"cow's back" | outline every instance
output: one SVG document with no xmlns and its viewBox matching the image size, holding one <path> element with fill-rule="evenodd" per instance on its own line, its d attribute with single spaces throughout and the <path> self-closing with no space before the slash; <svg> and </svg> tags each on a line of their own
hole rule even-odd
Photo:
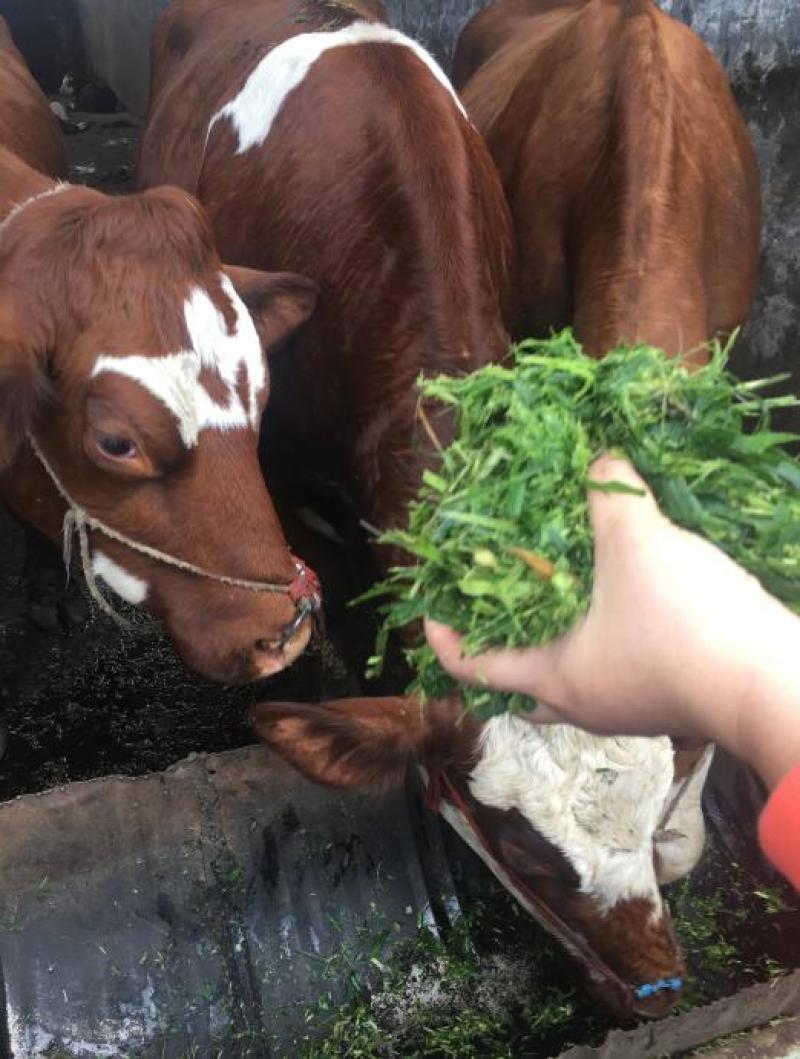
<svg viewBox="0 0 800 1059">
<path fill-rule="evenodd" d="M 575 9 L 577 0 L 500 0 L 496 0 L 477 12 L 464 28 L 458 38 L 453 60 L 452 80 L 459 92 L 474 74 L 492 57 L 513 41 L 529 27 L 530 19 L 552 12 L 559 21 L 566 9 Z"/>
<path fill-rule="evenodd" d="M 63 176 L 66 172 L 66 160 L 61 133 L 57 120 L 48 105 L 46 98 L 30 73 L 22 57 L 15 46 L 7 23 L 0 16 L 0 144 L 35 169 L 52 176 Z"/>
<path fill-rule="evenodd" d="M 138 156 L 137 181 L 142 188 L 169 181 L 193 192 L 197 190 L 210 120 L 223 104 L 240 92 L 251 72 L 265 53 L 303 30 L 305 16 L 296 0 L 172 0 L 156 23 L 151 46 L 151 72 L 149 109 Z M 381 21 L 385 15 L 381 0 L 363 0 L 353 6 L 365 20 Z M 335 20 L 336 4 L 330 4 L 331 18 Z M 309 2 L 309 19 L 314 2 Z"/>
<path fill-rule="evenodd" d="M 583 0 L 578 4 L 527 3 L 524 19 L 516 3 L 499 1 L 489 13 L 515 31 L 506 40 L 495 26 L 486 58 L 464 87 L 463 95 L 471 116 L 486 137 L 508 194 L 523 258 L 521 286 L 528 330 L 540 333 L 571 322 L 593 352 L 601 352 L 621 339 L 645 338 L 674 352 L 690 349 L 718 332 L 728 332 L 744 320 L 754 290 L 760 217 L 757 169 L 753 149 L 720 66 L 691 31 L 658 10 L 649 0 Z"/>
<path fill-rule="evenodd" d="M 381 22 L 377 4 L 286 3 L 281 0 L 237 0 L 215 7 L 206 0 L 181 0 L 168 10 L 156 40 L 154 82 L 158 86 L 143 142 L 139 173 L 143 183 L 177 182 L 197 192 L 212 221 L 220 251 L 227 260 L 252 267 L 290 269 L 315 278 L 322 292 L 317 312 L 291 353 L 276 359 L 267 429 L 268 473 L 283 465 L 294 479 L 304 467 L 347 482 L 358 493 L 363 516 L 382 524 L 399 519 L 419 475 L 412 444 L 416 402 L 414 383 L 420 371 L 465 371 L 505 352 L 512 252 L 507 208 L 492 160 L 443 75 L 419 48 Z M 182 56 L 163 55 L 169 36 L 190 44 Z"/>
</svg>

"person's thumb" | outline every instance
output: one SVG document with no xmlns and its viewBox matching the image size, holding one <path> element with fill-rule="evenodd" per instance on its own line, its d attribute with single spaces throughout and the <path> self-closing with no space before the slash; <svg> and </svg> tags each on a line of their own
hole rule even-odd
<svg viewBox="0 0 800 1059">
<path fill-rule="evenodd" d="M 655 500 L 648 486 L 628 460 L 615 453 L 606 453 L 593 462 L 589 474 L 589 507 L 595 538 L 598 543 L 623 520 L 635 519 L 637 524 L 662 517 Z"/>
<path fill-rule="evenodd" d="M 534 648 L 513 648 L 489 651 L 472 657 L 465 654 L 462 647 L 462 637 L 452 629 L 431 619 L 425 619 L 425 632 L 429 643 L 444 668 L 456 679 L 465 683 L 493 688 L 499 691 L 517 692 L 544 702 L 557 702 L 559 698 L 559 681 L 556 654 L 552 644 Z M 546 719 L 556 720 L 555 714 Z"/>
</svg>

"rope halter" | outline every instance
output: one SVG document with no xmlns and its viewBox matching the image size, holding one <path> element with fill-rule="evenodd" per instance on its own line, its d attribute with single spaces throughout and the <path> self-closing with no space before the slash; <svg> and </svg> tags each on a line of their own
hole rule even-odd
<svg viewBox="0 0 800 1059">
<path fill-rule="evenodd" d="M 75 501 L 63 484 L 32 434 L 28 433 L 28 441 L 33 451 L 67 507 L 63 522 L 63 556 L 68 578 L 72 559 L 73 538 L 77 536 L 82 570 L 90 594 L 100 609 L 125 628 L 132 629 L 134 625 L 120 614 L 101 593 L 92 566 L 88 535 L 88 530 L 93 530 L 155 561 L 195 576 L 250 591 L 264 593 L 286 594 L 297 610 L 294 620 L 281 632 L 280 645 L 284 645 L 300 627 L 306 616 L 317 614 L 321 608 L 321 588 L 316 574 L 300 560 L 291 555 L 297 573 L 291 582 L 257 581 L 214 573 L 185 560 L 128 537 L 89 513 L 85 508 Z"/>
</svg>

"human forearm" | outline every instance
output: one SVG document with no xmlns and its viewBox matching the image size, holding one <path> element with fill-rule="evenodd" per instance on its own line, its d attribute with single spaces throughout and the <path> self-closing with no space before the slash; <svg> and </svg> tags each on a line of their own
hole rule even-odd
<svg viewBox="0 0 800 1059">
<path fill-rule="evenodd" d="M 758 631 L 743 663 L 743 677 L 737 696 L 735 723 L 716 731 L 712 711 L 706 712 L 712 737 L 756 769 L 771 790 L 790 769 L 800 763 L 800 619 L 767 596 L 769 602 L 757 617 Z"/>
</svg>

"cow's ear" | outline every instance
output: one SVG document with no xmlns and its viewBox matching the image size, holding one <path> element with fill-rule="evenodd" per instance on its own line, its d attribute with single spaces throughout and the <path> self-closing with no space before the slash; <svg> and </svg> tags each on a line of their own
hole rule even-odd
<svg viewBox="0 0 800 1059">
<path fill-rule="evenodd" d="M 251 712 L 251 720 L 258 736 L 293 766 L 313 781 L 336 787 L 388 787 L 402 779 L 408 762 L 421 747 L 428 733 L 428 722 L 420 701 L 409 697 L 347 699 L 318 704 L 265 702 L 256 705 Z"/>
<path fill-rule="evenodd" d="M 314 282 L 300 275 L 288 272 L 271 273 L 234 266 L 225 266 L 225 270 L 237 292 L 251 313 L 265 352 L 269 355 L 281 346 L 313 313 L 320 290 Z"/>
<path fill-rule="evenodd" d="M 39 332 L 34 320 L 22 320 L 18 307 L 9 295 L 0 299 L 0 472 L 4 471 L 14 459 L 28 431 L 33 428 L 36 418 L 48 396 L 48 384 L 45 370 L 47 343 L 45 336 Z"/>
</svg>

